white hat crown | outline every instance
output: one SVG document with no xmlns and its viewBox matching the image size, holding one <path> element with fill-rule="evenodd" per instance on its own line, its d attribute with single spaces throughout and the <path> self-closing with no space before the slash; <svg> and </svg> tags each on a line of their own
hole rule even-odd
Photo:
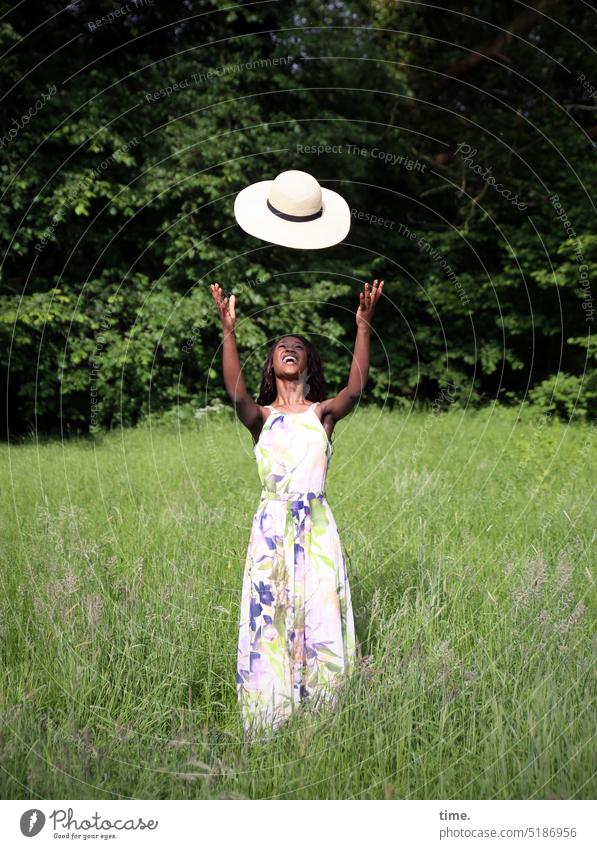
<svg viewBox="0 0 597 849">
<path fill-rule="evenodd" d="M 322 193 L 320 184 L 311 174 L 298 170 L 288 170 L 279 174 L 272 183 L 268 196 L 269 205 L 277 211 L 286 215 L 302 217 L 317 214 L 322 208 Z"/>
<path fill-rule="evenodd" d="M 297 249 L 322 249 L 338 244 L 346 237 L 350 229 L 351 213 L 349 206 L 342 196 L 333 190 L 321 186 L 315 177 L 307 172 L 298 170 L 288 170 L 280 173 L 272 180 L 261 180 L 242 189 L 235 198 L 234 211 L 237 222 L 244 231 L 269 243 Z"/>
</svg>

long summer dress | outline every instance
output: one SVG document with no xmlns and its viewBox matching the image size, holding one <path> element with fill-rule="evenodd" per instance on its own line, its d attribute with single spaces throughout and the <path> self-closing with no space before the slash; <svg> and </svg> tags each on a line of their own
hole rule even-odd
<svg viewBox="0 0 597 849">
<path fill-rule="evenodd" d="M 317 402 L 301 413 L 283 413 L 268 405 L 272 412 L 264 424 L 254 451 L 262 487 L 261 499 L 254 515 L 244 570 L 238 638 L 237 689 L 245 737 L 278 727 L 304 701 L 317 705 L 335 703 L 334 685 L 354 669 L 356 654 L 355 630 L 345 554 L 324 488 L 333 447 L 315 410 Z"/>
</svg>

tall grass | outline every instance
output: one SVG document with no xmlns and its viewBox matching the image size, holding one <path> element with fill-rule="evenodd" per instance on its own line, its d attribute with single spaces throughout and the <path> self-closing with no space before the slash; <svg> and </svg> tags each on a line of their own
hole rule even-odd
<svg viewBox="0 0 597 849">
<path fill-rule="evenodd" d="M 338 423 L 326 490 L 347 555 L 361 660 L 333 712 L 302 710 L 267 745 L 244 745 L 236 699 L 235 669 L 241 580 L 251 521 L 260 490 L 250 436 L 229 414 L 209 416 L 193 425 L 145 427 L 84 440 L 6 445 L 2 448 L 2 592 L 0 602 L 1 702 L 0 769 L 3 798 L 594 798 L 596 790 L 594 751 L 596 719 L 595 632 L 595 427 L 524 417 L 513 410 L 451 411 L 447 415 L 388 413 L 369 407 Z"/>
</svg>

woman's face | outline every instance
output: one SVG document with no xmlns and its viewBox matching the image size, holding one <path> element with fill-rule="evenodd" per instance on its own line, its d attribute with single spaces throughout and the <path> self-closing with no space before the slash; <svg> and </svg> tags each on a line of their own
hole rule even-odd
<svg viewBox="0 0 597 849">
<path fill-rule="evenodd" d="M 298 337 L 289 336 L 285 336 L 278 342 L 274 351 L 273 361 L 275 374 L 282 377 L 296 377 L 307 369 L 307 351 L 305 346 Z"/>
</svg>

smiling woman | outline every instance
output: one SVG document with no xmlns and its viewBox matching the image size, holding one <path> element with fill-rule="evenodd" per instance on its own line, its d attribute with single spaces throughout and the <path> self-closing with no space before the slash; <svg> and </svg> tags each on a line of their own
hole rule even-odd
<svg viewBox="0 0 597 849">
<path fill-rule="evenodd" d="M 368 373 L 370 320 L 384 283 L 374 282 L 372 293 L 366 283 L 357 314 L 357 338 L 348 384 L 336 397 L 326 398 L 327 388 L 318 351 L 303 335 L 284 335 L 272 345 L 264 364 L 260 391 L 256 403 L 245 389 L 234 337 L 235 295 L 222 300 L 219 284 L 212 284 L 212 292 L 221 316 L 224 335 L 223 352 L 225 384 L 241 420 L 251 432 L 262 492 L 253 520 L 244 569 L 238 634 L 237 689 L 246 739 L 264 740 L 305 701 L 317 706 L 336 704 L 336 686 L 355 669 L 357 647 L 346 558 L 332 510 L 325 495 L 325 483 L 333 451 L 330 439 L 334 424 L 353 408 L 361 394 Z"/>
</svg>

